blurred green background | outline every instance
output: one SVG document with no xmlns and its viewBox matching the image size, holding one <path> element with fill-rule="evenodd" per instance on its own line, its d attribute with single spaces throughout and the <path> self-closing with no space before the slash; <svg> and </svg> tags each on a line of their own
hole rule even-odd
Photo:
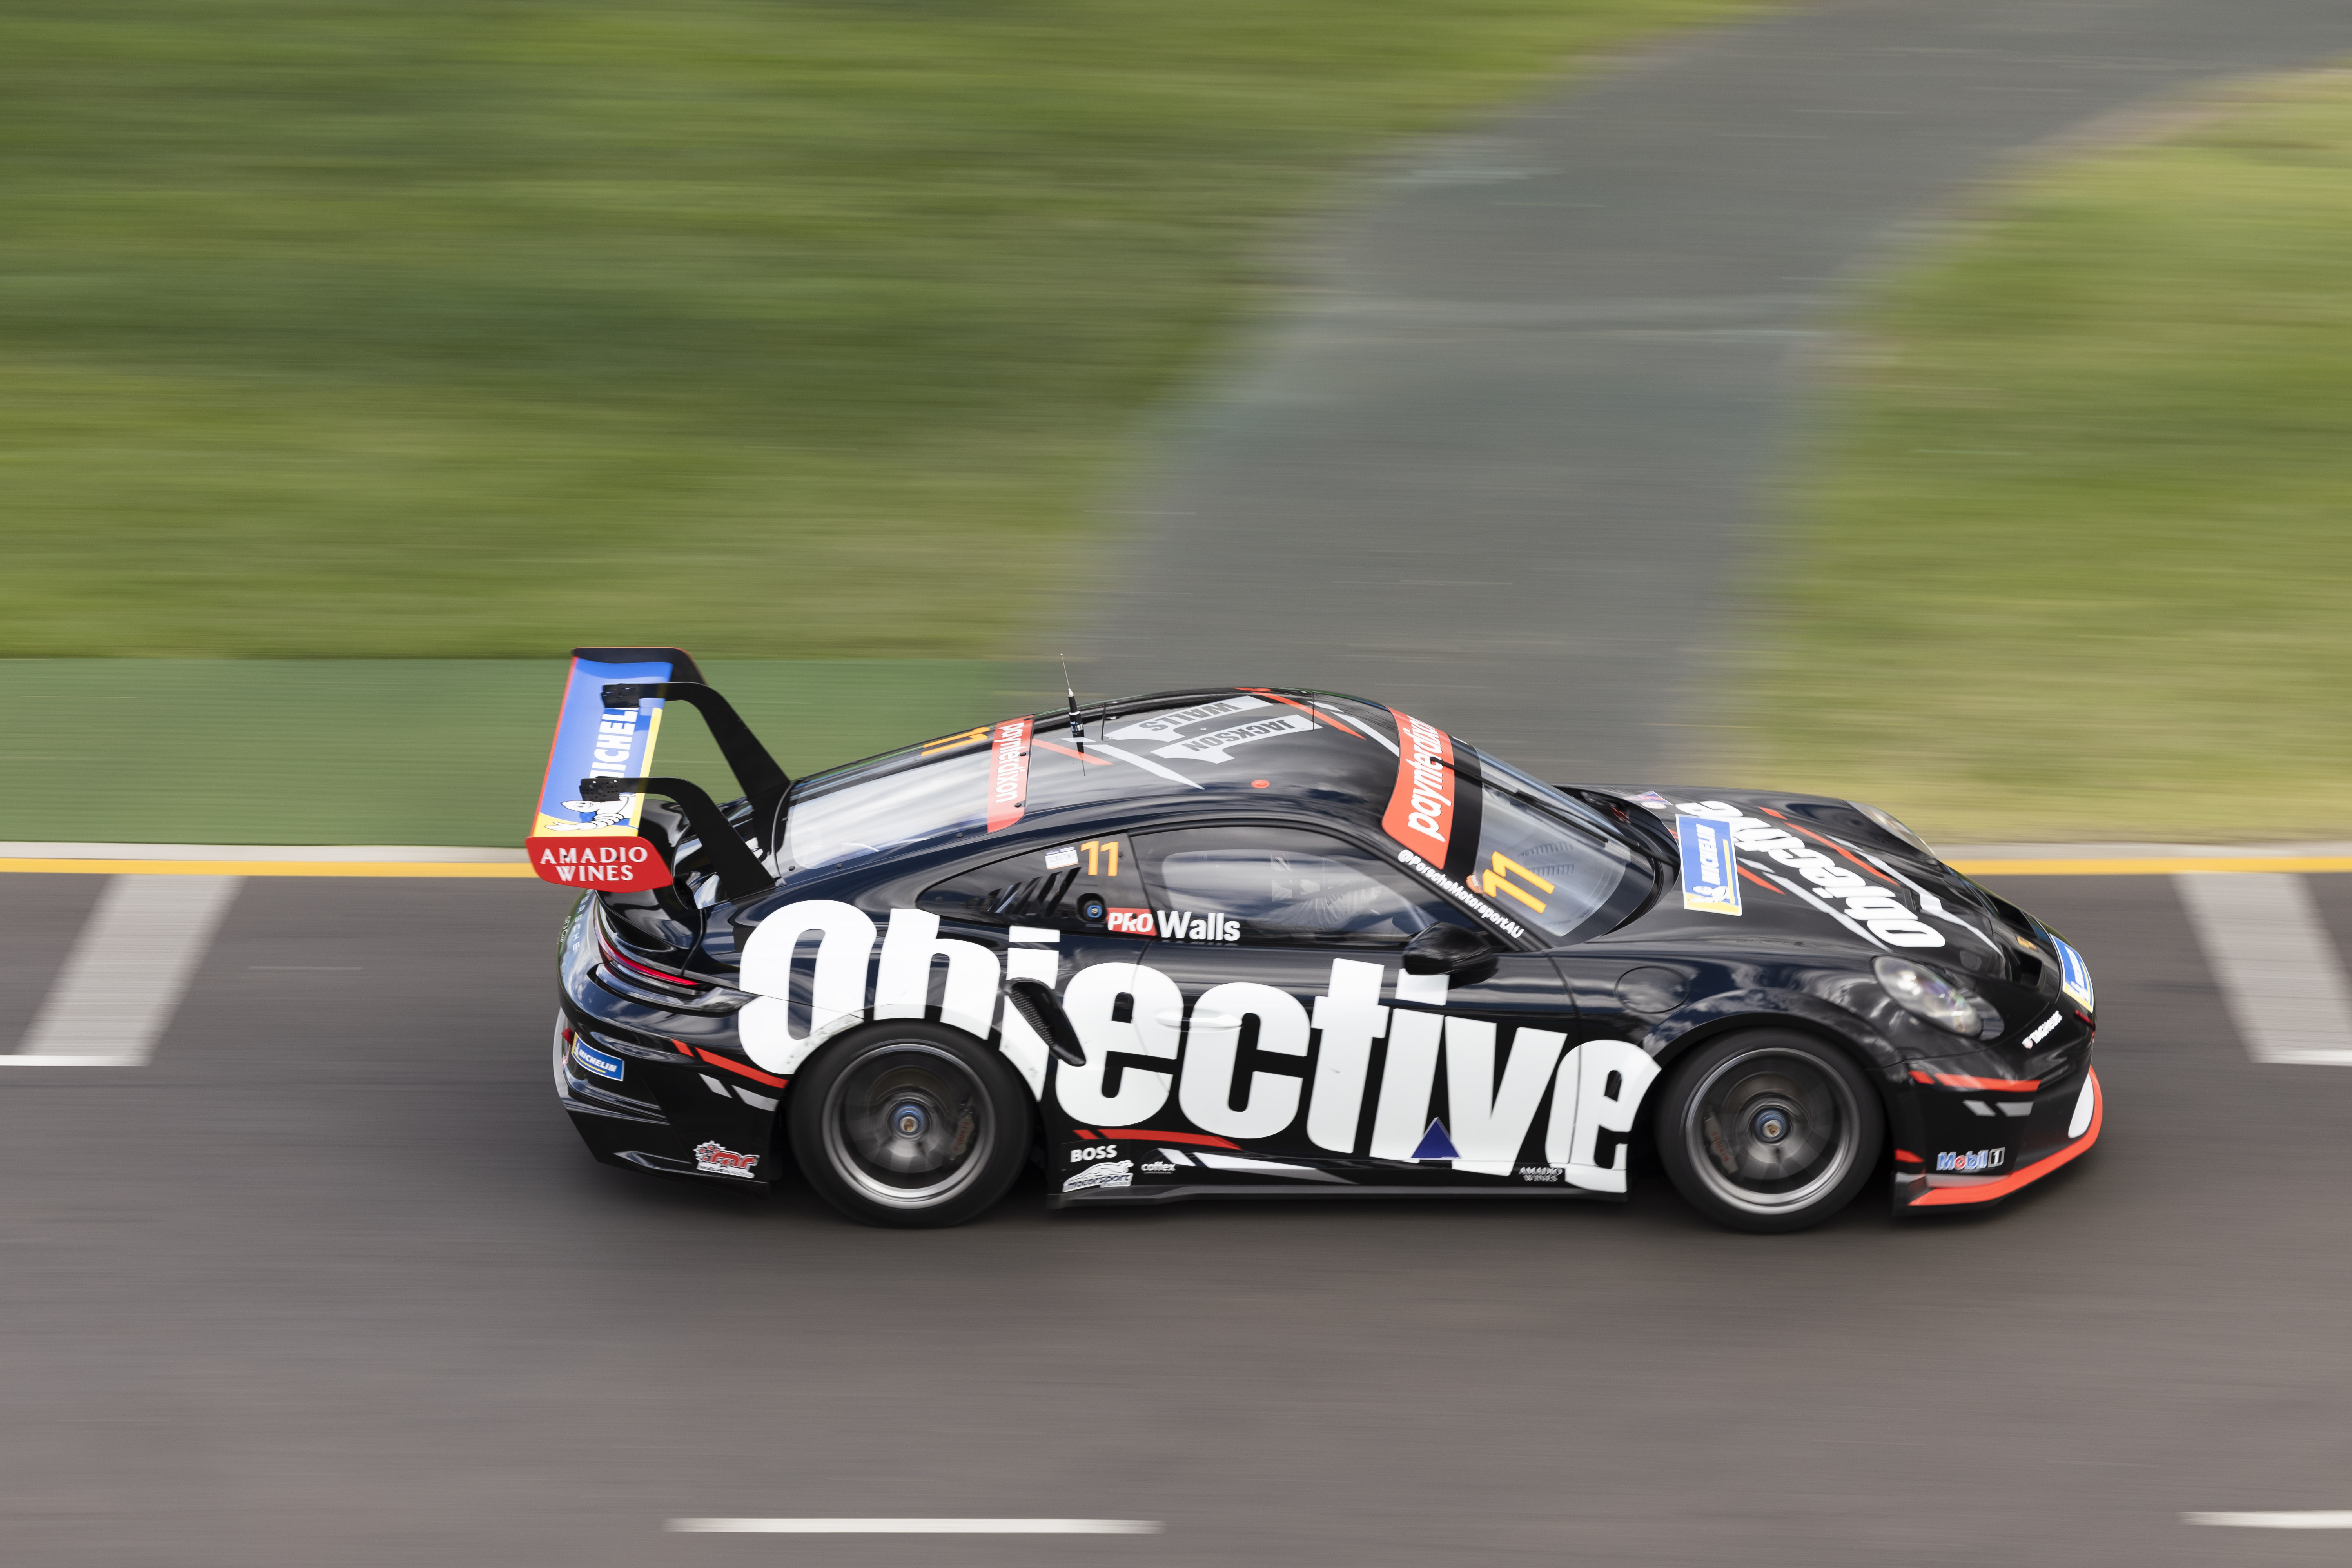
<svg viewBox="0 0 2352 1568">
<path fill-rule="evenodd" d="M 1008 652 L 1043 599 L 1083 589 L 1095 529 L 1144 412 L 1168 398 L 1276 272 L 1273 239 L 1369 154 L 1555 75 L 1580 52 L 1728 7 L 1718 0 L 1025 0 L 822 5 L 803 0 L 21 0 L 0 12 L 0 341 L 1 657 L 550 657 L 579 642 L 685 644 L 704 657 L 974 657 Z"/>
<path fill-rule="evenodd" d="M 1029 706 L 1028 630 L 1086 594 L 1100 530 L 1141 427 L 1281 276 L 1279 240 L 1395 142 L 1522 93 L 1598 47 L 1736 8 L 1734 0 L 1001 0 L 989 4 L 593 0 L 18 0 L 0 18 L 0 657 L 18 692 L 0 839 L 509 844 L 528 819 L 566 650 L 576 642 L 684 644 L 714 668 L 795 772 Z"/>
<path fill-rule="evenodd" d="M 2234 841 L 2346 837 L 2352 819 L 2352 729 L 2342 710 L 2352 683 L 2352 73 L 2331 70 L 2183 102 L 2169 131 L 2021 174 L 1864 303 L 1799 508 L 1800 522 L 1755 601 L 1770 637 L 1758 667 L 1742 673 L 1737 713 L 1748 775 L 1882 802 L 1945 840 L 2020 837 Z"/>
</svg>

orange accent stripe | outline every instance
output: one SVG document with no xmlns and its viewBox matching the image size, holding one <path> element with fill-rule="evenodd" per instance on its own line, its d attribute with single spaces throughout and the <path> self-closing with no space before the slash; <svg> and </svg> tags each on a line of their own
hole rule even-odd
<svg viewBox="0 0 2352 1568">
<path fill-rule="evenodd" d="M 1898 1148 L 1894 1151 L 1894 1158 L 1899 1163 L 1916 1164 L 1925 1163 L 1921 1156 L 1906 1150 Z"/>
<path fill-rule="evenodd" d="M 690 1058 L 694 1056 L 694 1049 L 685 1042 L 672 1037 L 670 1042 L 681 1053 Z"/>
<path fill-rule="evenodd" d="M 789 1079 L 771 1075 L 709 1052 L 698 1048 L 695 1054 L 707 1063 L 772 1087 L 780 1088 L 788 1087 Z"/>
<path fill-rule="evenodd" d="M 1074 1129 L 1075 1134 L 1078 1139 L 1091 1142 L 1096 1140 L 1096 1134 L 1085 1129 Z"/>
<path fill-rule="evenodd" d="M 1136 1139 L 1179 1144 L 1188 1144 L 1239 1151 L 1240 1145 L 1222 1138 L 1195 1133 L 1130 1129 L 1101 1129 L 1101 1136 L 1109 1139 Z"/>
<path fill-rule="evenodd" d="M 1739 874 L 1769 892 L 1783 896 L 1783 890 L 1758 874 L 1743 866 L 1739 868 Z"/>
<path fill-rule="evenodd" d="M 1297 701 L 1267 689 L 1234 688 L 1236 689 L 1299 709 L 1328 722 L 1334 727 L 1357 738 L 1364 738 L 1346 721 L 1319 706 Z"/>
<path fill-rule="evenodd" d="M 1949 1075 L 1938 1073 L 1927 1073 L 1913 1068 L 1912 1076 L 1916 1082 L 1931 1083 L 1953 1089 L 2001 1092 L 2030 1092 L 2040 1089 L 2041 1079 L 2025 1080 L 1983 1078 L 1968 1075 Z"/>
<path fill-rule="evenodd" d="M 1984 1203 L 1999 1199 L 2047 1174 L 2087 1151 L 2102 1133 L 2104 1116 L 2104 1093 L 2094 1070 L 2089 1074 L 2094 1094 L 2094 1117 L 2084 1137 L 2053 1154 L 1995 1182 L 1977 1185 L 1932 1188 L 1906 1206 L 1939 1206 Z"/>
<path fill-rule="evenodd" d="M 1798 824 L 1790 822 L 1793 830 L 1831 848 L 1869 875 L 1887 883 L 1890 887 L 1897 885 L 1890 877 L 1841 845 Z"/>
<path fill-rule="evenodd" d="M 1093 765 L 1115 765 L 1109 759 L 1097 758 L 1068 747 L 1033 737 L 1032 742 L 1034 746 L 1079 759 Z"/>
</svg>

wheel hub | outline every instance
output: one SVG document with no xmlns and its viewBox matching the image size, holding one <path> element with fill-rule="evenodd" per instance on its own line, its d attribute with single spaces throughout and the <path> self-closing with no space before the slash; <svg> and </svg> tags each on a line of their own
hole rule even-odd
<svg viewBox="0 0 2352 1568">
<path fill-rule="evenodd" d="M 920 1138 L 929 1126 L 929 1118 L 924 1106 L 909 1101 L 902 1103 L 894 1109 L 890 1115 L 890 1121 L 895 1131 L 902 1138 L 914 1139 Z"/>
<path fill-rule="evenodd" d="M 1788 1137 L 1794 1125 L 1795 1118 L 1785 1107 L 1769 1105 L 1756 1110 L 1751 1121 L 1751 1132 L 1759 1142 L 1768 1144 L 1777 1144 Z"/>
</svg>

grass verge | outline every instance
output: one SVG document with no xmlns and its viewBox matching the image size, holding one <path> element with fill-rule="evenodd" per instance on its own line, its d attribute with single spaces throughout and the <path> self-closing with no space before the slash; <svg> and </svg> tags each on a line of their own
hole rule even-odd
<svg viewBox="0 0 2352 1568">
<path fill-rule="evenodd" d="M 2267 84 L 2151 144 L 2122 146 L 2029 172 L 2005 186 L 1946 246 L 1881 289 L 1864 309 L 1792 540 L 1762 592 L 1766 650 L 1739 685 L 1735 724 L 1756 777 L 1870 799 L 1949 839 L 2129 838 L 2183 841 L 2344 837 L 2352 819 L 2352 73 L 2330 72 Z"/>
<path fill-rule="evenodd" d="M 23 0 L 0 17 L 0 657 L 553 657 L 587 635 L 746 657 L 971 656 L 999 652 L 1047 593 L 1067 593 L 1077 537 L 1143 411 L 1168 395 L 1265 279 L 1269 238 L 1369 150 L 1524 89 L 1582 52 L 1733 7 L 1727 0 L 1010 0 L 978 7 L 928 0 Z"/>
</svg>

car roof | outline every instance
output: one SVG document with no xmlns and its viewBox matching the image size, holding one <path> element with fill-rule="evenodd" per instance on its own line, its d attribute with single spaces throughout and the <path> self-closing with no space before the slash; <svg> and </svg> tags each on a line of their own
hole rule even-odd
<svg viewBox="0 0 2352 1568">
<path fill-rule="evenodd" d="M 1383 705 L 1344 695 L 1290 689 L 1226 687 L 1160 692 L 1078 710 L 1076 737 L 1068 713 L 1034 716 L 958 732 L 803 779 L 793 792 L 794 808 L 851 785 L 910 770 L 960 763 L 968 769 L 1014 736 L 1024 744 L 1021 815 L 1044 817 L 1085 809 L 1115 811 L 1125 805 L 1208 809 L 1284 809 L 1310 802 L 1317 815 L 1342 816 L 1376 830 L 1399 778 L 1398 715 Z"/>
</svg>

